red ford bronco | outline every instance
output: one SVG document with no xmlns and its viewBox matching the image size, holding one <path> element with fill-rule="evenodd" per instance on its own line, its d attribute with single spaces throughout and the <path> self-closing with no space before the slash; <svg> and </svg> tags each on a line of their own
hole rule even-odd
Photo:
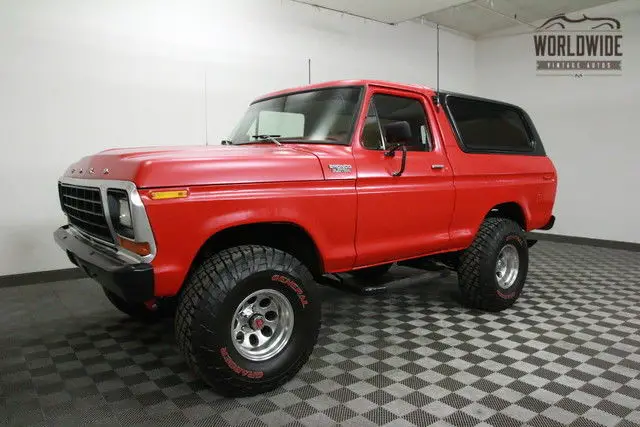
<svg viewBox="0 0 640 427">
<path fill-rule="evenodd" d="M 528 230 L 552 228 L 558 175 L 528 114 L 515 105 L 416 86 L 374 81 L 340 81 L 281 91 L 255 100 L 228 139 L 216 146 L 131 148 L 109 150 L 84 158 L 70 166 L 58 183 L 61 207 L 69 221 L 53 234 L 72 262 L 101 284 L 108 298 L 121 312 L 148 319 L 174 314 L 177 343 L 192 370 L 218 392 L 227 396 L 252 395 L 271 390 L 291 379 L 307 361 L 317 340 L 321 315 L 317 284 L 340 283 L 344 272 L 352 275 L 351 283 L 362 283 L 363 291 L 376 291 L 371 280 L 384 274 L 394 263 L 432 270 L 436 266 L 456 271 L 465 305 L 495 312 L 512 306 L 523 290 L 528 268 Z"/>
</svg>

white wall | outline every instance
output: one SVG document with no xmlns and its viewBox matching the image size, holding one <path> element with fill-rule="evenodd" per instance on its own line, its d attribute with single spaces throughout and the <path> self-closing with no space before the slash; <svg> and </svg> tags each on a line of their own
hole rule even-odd
<svg viewBox="0 0 640 427">
<path fill-rule="evenodd" d="M 639 138 L 640 108 L 640 2 L 634 0 L 584 11 L 589 16 L 613 16 L 621 19 L 623 34 L 622 76 L 604 77 L 548 77 L 536 76 L 532 34 L 489 38 L 477 42 L 476 49 L 477 90 L 480 95 L 493 97 L 521 105 L 531 114 L 548 153 L 556 165 L 559 175 L 559 187 L 555 212 L 557 218 L 556 227 L 549 233 L 640 243 L 640 191 L 637 186 L 640 179 L 640 142 Z"/>
<path fill-rule="evenodd" d="M 280 0 L 109 0 L 0 0 L 0 181 L 6 190 L 0 213 L 0 275 L 72 267 L 53 242 L 52 233 L 64 221 L 57 200 L 56 180 L 70 162 L 101 149 L 136 145 L 205 144 L 205 126 L 211 144 L 226 136 L 251 100 L 264 92 L 307 83 L 307 58 L 312 57 L 312 80 L 318 81 L 348 78 L 372 78 L 435 85 L 435 31 L 430 27 L 410 23 L 392 27 Z M 475 87 L 474 56 L 475 42 L 442 31 L 441 36 L 442 88 L 472 93 Z M 205 121 L 205 72 L 207 77 L 208 115 Z"/>
</svg>

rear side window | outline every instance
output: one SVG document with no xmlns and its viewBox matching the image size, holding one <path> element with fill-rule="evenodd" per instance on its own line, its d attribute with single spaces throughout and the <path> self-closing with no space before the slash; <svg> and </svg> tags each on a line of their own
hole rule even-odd
<svg viewBox="0 0 640 427">
<path fill-rule="evenodd" d="M 522 115 L 519 110 L 510 106 L 479 100 L 454 97 L 448 97 L 447 104 L 463 146 L 470 151 L 480 152 L 484 151 L 493 152 L 529 152 L 533 150 L 533 137 Z"/>
</svg>

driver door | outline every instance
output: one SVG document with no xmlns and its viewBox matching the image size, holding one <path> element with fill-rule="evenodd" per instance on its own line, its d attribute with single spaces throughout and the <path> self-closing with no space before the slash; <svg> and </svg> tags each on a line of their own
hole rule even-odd
<svg viewBox="0 0 640 427">
<path fill-rule="evenodd" d="M 356 267 L 364 266 L 425 255 L 445 249 L 449 241 L 449 227 L 454 207 L 454 191 L 452 170 L 444 150 L 438 131 L 430 117 L 434 115 L 430 100 L 419 93 L 374 88 L 365 99 L 365 111 L 359 139 L 354 145 L 354 155 L 357 167 L 356 189 L 358 206 L 356 236 Z M 391 156 L 385 156 L 385 152 L 396 144 L 402 144 L 407 148 L 405 170 L 398 176 L 393 175 L 401 170 L 403 153 L 400 148 Z"/>
</svg>

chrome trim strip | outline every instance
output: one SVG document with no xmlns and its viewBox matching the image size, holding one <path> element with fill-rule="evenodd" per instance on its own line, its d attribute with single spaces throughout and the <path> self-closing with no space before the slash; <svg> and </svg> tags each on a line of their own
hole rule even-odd
<svg viewBox="0 0 640 427">
<path fill-rule="evenodd" d="M 75 227 L 70 227 L 75 231 L 84 239 L 92 243 L 108 248 L 113 251 L 115 250 L 117 256 L 127 263 L 149 263 L 155 258 L 157 250 L 153 234 L 144 205 L 134 183 L 129 181 L 94 179 L 88 179 L 65 177 L 61 177 L 58 181 L 62 184 L 99 188 L 104 211 L 109 229 L 115 242 L 117 242 L 117 234 L 112 223 L 108 204 L 107 191 L 110 189 L 118 189 L 126 191 L 129 195 L 135 240 L 141 242 L 148 242 L 150 246 L 151 254 L 146 256 L 141 256 L 120 247 L 101 240 L 82 232 Z"/>
</svg>

